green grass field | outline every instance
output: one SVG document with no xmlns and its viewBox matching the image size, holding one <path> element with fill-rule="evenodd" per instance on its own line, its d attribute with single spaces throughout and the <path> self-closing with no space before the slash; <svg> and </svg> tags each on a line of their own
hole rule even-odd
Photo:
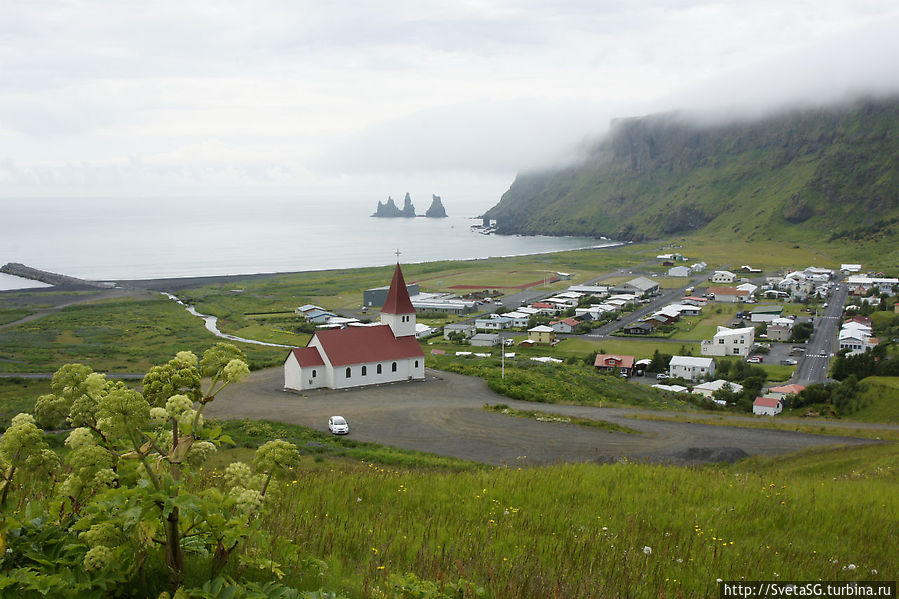
<svg viewBox="0 0 899 599">
<path fill-rule="evenodd" d="M 859 410 L 849 415 L 848 418 L 865 422 L 882 422 L 899 423 L 899 377 L 869 377 L 863 380 L 860 402 L 863 407 Z"/>
<path fill-rule="evenodd" d="M 178 351 L 186 349 L 200 353 L 219 339 L 206 330 L 202 321 L 171 301 L 161 296 L 145 300 L 127 299 L 80 304 L 4 331 L 0 331 L 0 354 L 6 361 L 0 362 L 0 372 L 53 372 L 66 363 L 78 362 L 87 364 L 100 372 L 143 373 L 153 365 L 165 362 Z M 284 349 L 239 343 L 254 367 L 276 364 L 283 359 Z"/>
<path fill-rule="evenodd" d="M 410 572 L 423 579 L 446 581 L 467 580 L 487 590 L 488 597 L 716 597 L 717 579 L 776 580 L 890 580 L 899 566 L 899 554 L 889 525 L 899 514 L 895 444 L 845 449 L 821 449 L 791 457 L 755 458 L 732 466 L 689 468 L 630 463 L 606 465 L 563 465 L 534 469 L 506 468 L 448 474 L 364 464 L 305 471 L 292 482 L 266 517 L 266 527 L 280 538 L 295 540 L 301 549 L 298 556 L 274 556 L 298 567 L 303 557 L 315 556 L 328 565 L 316 583 L 351 597 L 378 596 L 375 590 L 390 587 L 389 576 Z"/>
</svg>

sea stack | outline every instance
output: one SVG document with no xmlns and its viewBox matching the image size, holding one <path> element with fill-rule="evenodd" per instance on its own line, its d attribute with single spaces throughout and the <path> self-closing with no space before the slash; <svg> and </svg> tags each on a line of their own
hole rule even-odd
<svg viewBox="0 0 899 599">
<path fill-rule="evenodd" d="M 440 196 L 434 195 L 432 193 L 432 204 L 428 209 L 425 214 L 426 217 L 435 218 L 443 218 L 447 217 L 446 212 L 441 200 Z"/>
<path fill-rule="evenodd" d="M 416 217 L 414 205 L 412 203 L 411 198 L 409 192 L 407 192 L 404 198 L 404 205 L 402 211 L 401 216 L 406 217 Z"/>
</svg>

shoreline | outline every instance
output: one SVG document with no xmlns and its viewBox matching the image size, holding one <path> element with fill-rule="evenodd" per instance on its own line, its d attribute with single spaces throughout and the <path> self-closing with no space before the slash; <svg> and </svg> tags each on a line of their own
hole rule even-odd
<svg viewBox="0 0 899 599">
<path fill-rule="evenodd" d="M 300 270 L 219 275 L 200 275 L 181 277 L 157 277 L 142 279 L 110 278 L 99 280 L 85 280 L 85 284 L 53 286 L 49 287 L 0 290 L 0 293 L 9 292 L 31 292 L 81 290 L 95 288 L 89 283 L 113 282 L 120 288 L 170 292 L 213 284 L 236 283 L 242 281 L 272 277 L 316 273 L 337 272 L 355 269 L 380 268 L 390 268 L 391 264 L 384 265 Z M 597 245 L 551 251 L 531 252 L 476 258 L 432 260 L 416 262 L 409 262 L 403 264 L 425 264 L 442 261 L 469 262 L 529 256 L 547 255 L 578 251 L 606 249 L 624 246 L 624 242 L 610 241 L 601 245 Z"/>
</svg>

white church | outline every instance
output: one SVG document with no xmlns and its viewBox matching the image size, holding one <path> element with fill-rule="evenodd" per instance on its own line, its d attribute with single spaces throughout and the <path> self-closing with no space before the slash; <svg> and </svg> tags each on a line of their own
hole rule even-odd
<svg viewBox="0 0 899 599">
<path fill-rule="evenodd" d="M 416 311 L 411 302 L 400 266 L 397 264 L 386 300 L 381 311 L 379 325 L 315 331 L 306 347 L 292 349 L 284 364 L 284 388 L 294 390 L 305 390 L 321 388 L 340 389 L 400 381 L 424 379 L 424 354 L 415 336 L 416 322 Z"/>
</svg>

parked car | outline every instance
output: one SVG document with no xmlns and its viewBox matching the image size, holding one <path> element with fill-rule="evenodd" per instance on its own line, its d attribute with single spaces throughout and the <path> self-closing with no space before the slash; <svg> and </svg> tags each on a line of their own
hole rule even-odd
<svg viewBox="0 0 899 599">
<path fill-rule="evenodd" d="M 669 375 L 665 373 L 659 373 L 655 376 L 658 381 L 662 381 L 667 380 L 669 379 Z"/>
<path fill-rule="evenodd" d="M 331 416 L 328 421 L 328 428 L 331 433 L 337 435 L 341 435 L 348 434 L 349 430 L 347 421 L 341 416 Z"/>
<path fill-rule="evenodd" d="M 756 364 L 764 362 L 763 361 L 763 357 L 757 355 L 747 358 L 746 362 Z"/>
</svg>

